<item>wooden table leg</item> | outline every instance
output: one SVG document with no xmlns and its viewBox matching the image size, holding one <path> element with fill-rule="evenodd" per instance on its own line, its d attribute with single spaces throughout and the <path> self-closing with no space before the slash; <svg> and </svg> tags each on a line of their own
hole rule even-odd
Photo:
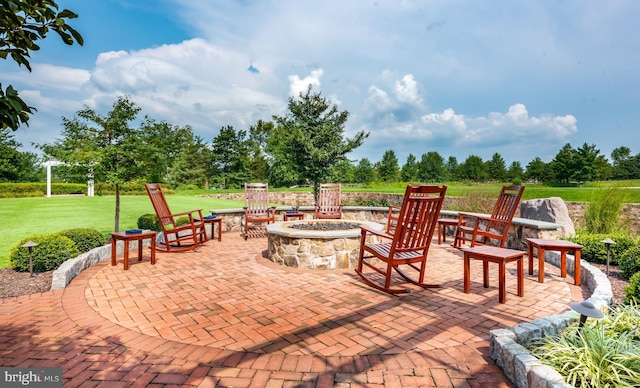
<svg viewBox="0 0 640 388">
<path fill-rule="evenodd" d="M 483 284 L 485 288 L 488 288 L 489 286 L 489 276 L 488 265 L 489 265 L 488 261 L 483 259 Z"/>
<path fill-rule="evenodd" d="M 470 258 L 468 254 L 469 253 L 464 253 L 464 292 L 466 293 L 470 293 Z"/>
<path fill-rule="evenodd" d="M 524 265 L 523 261 L 524 261 L 523 257 L 522 257 L 517 260 L 517 278 L 518 296 L 524 296 Z"/>
<path fill-rule="evenodd" d="M 138 246 L 138 261 L 142 261 L 143 251 L 143 240 L 141 239 L 139 240 L 137 240 Z"/>
<path fill-rule="evenodd" d="M 533 253 L 533 248 L 534 248 L 532 243 L 528 241 L 528 271 L 529 275 L 533 275 L 533 258 L 534 260 Z"/>
<path fill-rule="evenodd" d="M 580 262 L 581 258 L 581 250 L 579 249 L 575 249 L 574 252 L 574 284 L 578 286 L 581 284 L 581 266 Z"/>
<path fill-rule="evenodd" d="M 561 276 L 562 278 L 566 278 L 566 264 L 567 251 L 563 249 L 560 250 L 561 259 L 560 263 L 561 271 Z"/>
<path fill-rule="evenodd" d="M 111 254 L 111 265 L 114 266 L 116 265 L 117 244 L 117 241 L 115 237 L 112 237 Z"/>
<path fill-rule="evenodd" d="M 506 263 L 503 261 L 499 263 L 499 302 L 501 303 L 505 303 L 506 301 L 505 278 L 506 276 Z"/>
<path fill-rule="evenodd" d="M 545 256 L 545 252 L 544 248 L 540 247 L 538 247 L 538 256 L 539 254 L 538 263 L 538 267 L 539 265 L 538 272 L 538 282 L 543 283 L 544 281 L 544 270 Z"/>
<path fill-rule="evenodd" d="M 124 270 L 128 270 L 129 268 L 129 242 L 128 240 L 124 240 Z"/>
<path fill-rule="evenodd" d="M 151 264 L 154 265 L 155 265 L 156 261 L 156 240 L 155 236 L 151 238 Z"/>
<path fill-rule="evenodd" d="M 439 223 L 437 224 L 438 232 L 438 244 L 440 245 L 442 242 L 442 227 L 441 223 Z M 445 232 L 446 234 L 446 228 L 444 228 Z"/>
</svg>

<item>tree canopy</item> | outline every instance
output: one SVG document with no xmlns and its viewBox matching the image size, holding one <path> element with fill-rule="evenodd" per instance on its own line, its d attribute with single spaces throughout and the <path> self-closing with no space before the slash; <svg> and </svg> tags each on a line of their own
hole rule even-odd
<svg viewBox="0 0 640 388">
<path fill-rule="evenodd" d="M 50 31 L 56 32 L 63 42 L 68 45 L 78 44 L 83 45 L 83 38 L 76 30 L 66 23 L 67 19 L 77 18 L 77 14 L 67 9 L 58 12 L 58 4 L 52 0 L 2 0 L 0 10 L 0 58 L 5 59 L 10 56 L 19 66 L 24 66 L 31 72 L 30 57 L 30 52 L 39 50 L 38 40 L 44 39 Z M 0 129 L 10 129 L 16 131 L 21 124 L 28 124 L 29 116 L 36 109 L 27 105 L 19 96 L 17 91 L 10 85 L 4 90 L 0 82 Z"/>
</svg>

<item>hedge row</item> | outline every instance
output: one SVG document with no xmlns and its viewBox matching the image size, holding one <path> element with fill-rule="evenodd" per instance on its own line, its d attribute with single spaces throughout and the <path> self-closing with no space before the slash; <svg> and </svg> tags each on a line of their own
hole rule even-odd
<svg viewBox="0 0 640 388">
<path fill-rule="evenodd" d="M 0 183 L 0 198 L 42 197 L 46 195 L 47 189 L 47 183 Z M 52 183 L 51 188 L 52 195 L 86 195 L 87 191 L 87 184 L 63 183 Z M 142 183 L 133 183 L 129 184 L 124 184 L 120 186 L 120 193 L 123 195 L 146 195 L 146 191 Z M 93 192 L 97 195 L 115 195 L 115 186 L 108 184 L 96 184 Z M 162 187 L 165 194 L 173 192 L 168 185 Z"/>
</svg>

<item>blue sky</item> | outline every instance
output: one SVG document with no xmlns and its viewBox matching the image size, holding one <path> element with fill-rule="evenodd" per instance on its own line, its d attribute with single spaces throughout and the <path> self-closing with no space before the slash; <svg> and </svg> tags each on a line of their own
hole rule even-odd
<svg viewBox="0 0 640 388">
<path fill-rule="evenodd" d="M 548 163 L 566 142 L 577 148 L 584 143 L 595 144 L 607 158 L 615 147 L 628 146 L 634 155 L 640 152 L 636 120 L 640 99 L 640 1 L 551 0 L 481 1 L 463 0 L 371 1 L 299 0 L 257 1 L 115 0 L 58 0 L 59 5 L 80 14 L 71 24 L 84 36 L 85 46 L 64 46 L 54 34 L 41 42 L 41 50 L 32 54 L 32 74 L 10 61 L 0 61 L 0 79 L 4 86 L 14 84 L 28 104 L 39 109 L 26 126 L 15 133 L 25 150 L 33 150 L 31 143 L 51 142 L 60 136 L 62 117 L 70 118 L 86 105 L 105 115 L 118 96 L 127 94 L 148 116 L 182 126 L 188 125 L 209 144 L 222 126 L 231 125 L 238 130 L 285 112 L 289 96 L 296 96 L 310 84 L 350 114 L 345 131 L 348 137 L 363 129 L 371 134 L 364 144 L 348 156 L 355 160 L 365 157 L 376 163 L 387 149 L 393 149 L 402 165 L 410 153 L 418 157 L 432 150 L 462 162 L 471 154 L 487 160 L 498 151 L 508 163 L 519 160 L 524 167 L 537 155 Z"/>
</svg>

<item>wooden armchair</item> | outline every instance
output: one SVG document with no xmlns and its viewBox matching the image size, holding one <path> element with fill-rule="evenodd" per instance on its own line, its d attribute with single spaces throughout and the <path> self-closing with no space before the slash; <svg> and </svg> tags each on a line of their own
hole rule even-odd
<svg viewBox="0 0 640 388">
<path fill-rule="evenodd" d="M 342 219 L 342 212 L 343 206 L 341 200 L 341 184 L 320 184 L 318 199 L 315 208 L 315 214 L 314 218 L 319 219 Z"/>
<path fill-rule="evenodd" d="M 245 206 L 243 207 L 245 215 L 244 232 L 244 237 L 246 241 L 249 234 L 249 223 L 275 223 L 275 207 L 269 206 L 268 195 L 268 183 L 245 183 Z"/>
<path fill-rule="evenodd" d="M 466 241 L 469 241 L 471 246 L 482 245 L 489 245 L 493 241 L 493 245 L 504 247 L 509 229 L 521 198 L 525 187 L 523 186 L 503 186 L 497 200 L 492 214 L 488 217 L 476 214 L 460 213 L 459 219 L 456 228 L 454 241 L 451 245 L 456 248 L 461 248 Z"/>
<path fill-rule="evenodd" d="M 437 285 L 424 283 L 427 255 L 446 191 L 446 186 L 409 185 L 406 190 L 393 235 L 387 233 L 373 230 L 364 225 L 360 225 L 361 233 L 359 259 L 356 273 L 369 285 L 379 290 L 392 294 L 408 293 L 408 290 L 400 288 L 391 288 L 391 277 L 394 270 L 404 279 L 423 288 L 440 287 Z M 374 235 L 390 242 L 372 243 L 366 243 L 367 235 Z M 400 266 L 417 271 L 417 277 L 408 275 Z M 374 271 L 364 272 L 365 267 Z"/>
<path fill-rule="evenodd" d="M 176 213 L 171 212 L 161 188 L 160 184 L 155 183 L 151 184 L 144 184 L 161 227 L 164 240 L 164 244 L 156 244 L 156 249 L 160 251 L 171 252 L 189 251 L 198 248 L 200 245 L 198 240 L 206 230 L 203 222 L 202 209 Z M 183 217 L 188 218 L 188 223 L 179 226 L 177 221 L 179 217 Z"/>
</svg>

